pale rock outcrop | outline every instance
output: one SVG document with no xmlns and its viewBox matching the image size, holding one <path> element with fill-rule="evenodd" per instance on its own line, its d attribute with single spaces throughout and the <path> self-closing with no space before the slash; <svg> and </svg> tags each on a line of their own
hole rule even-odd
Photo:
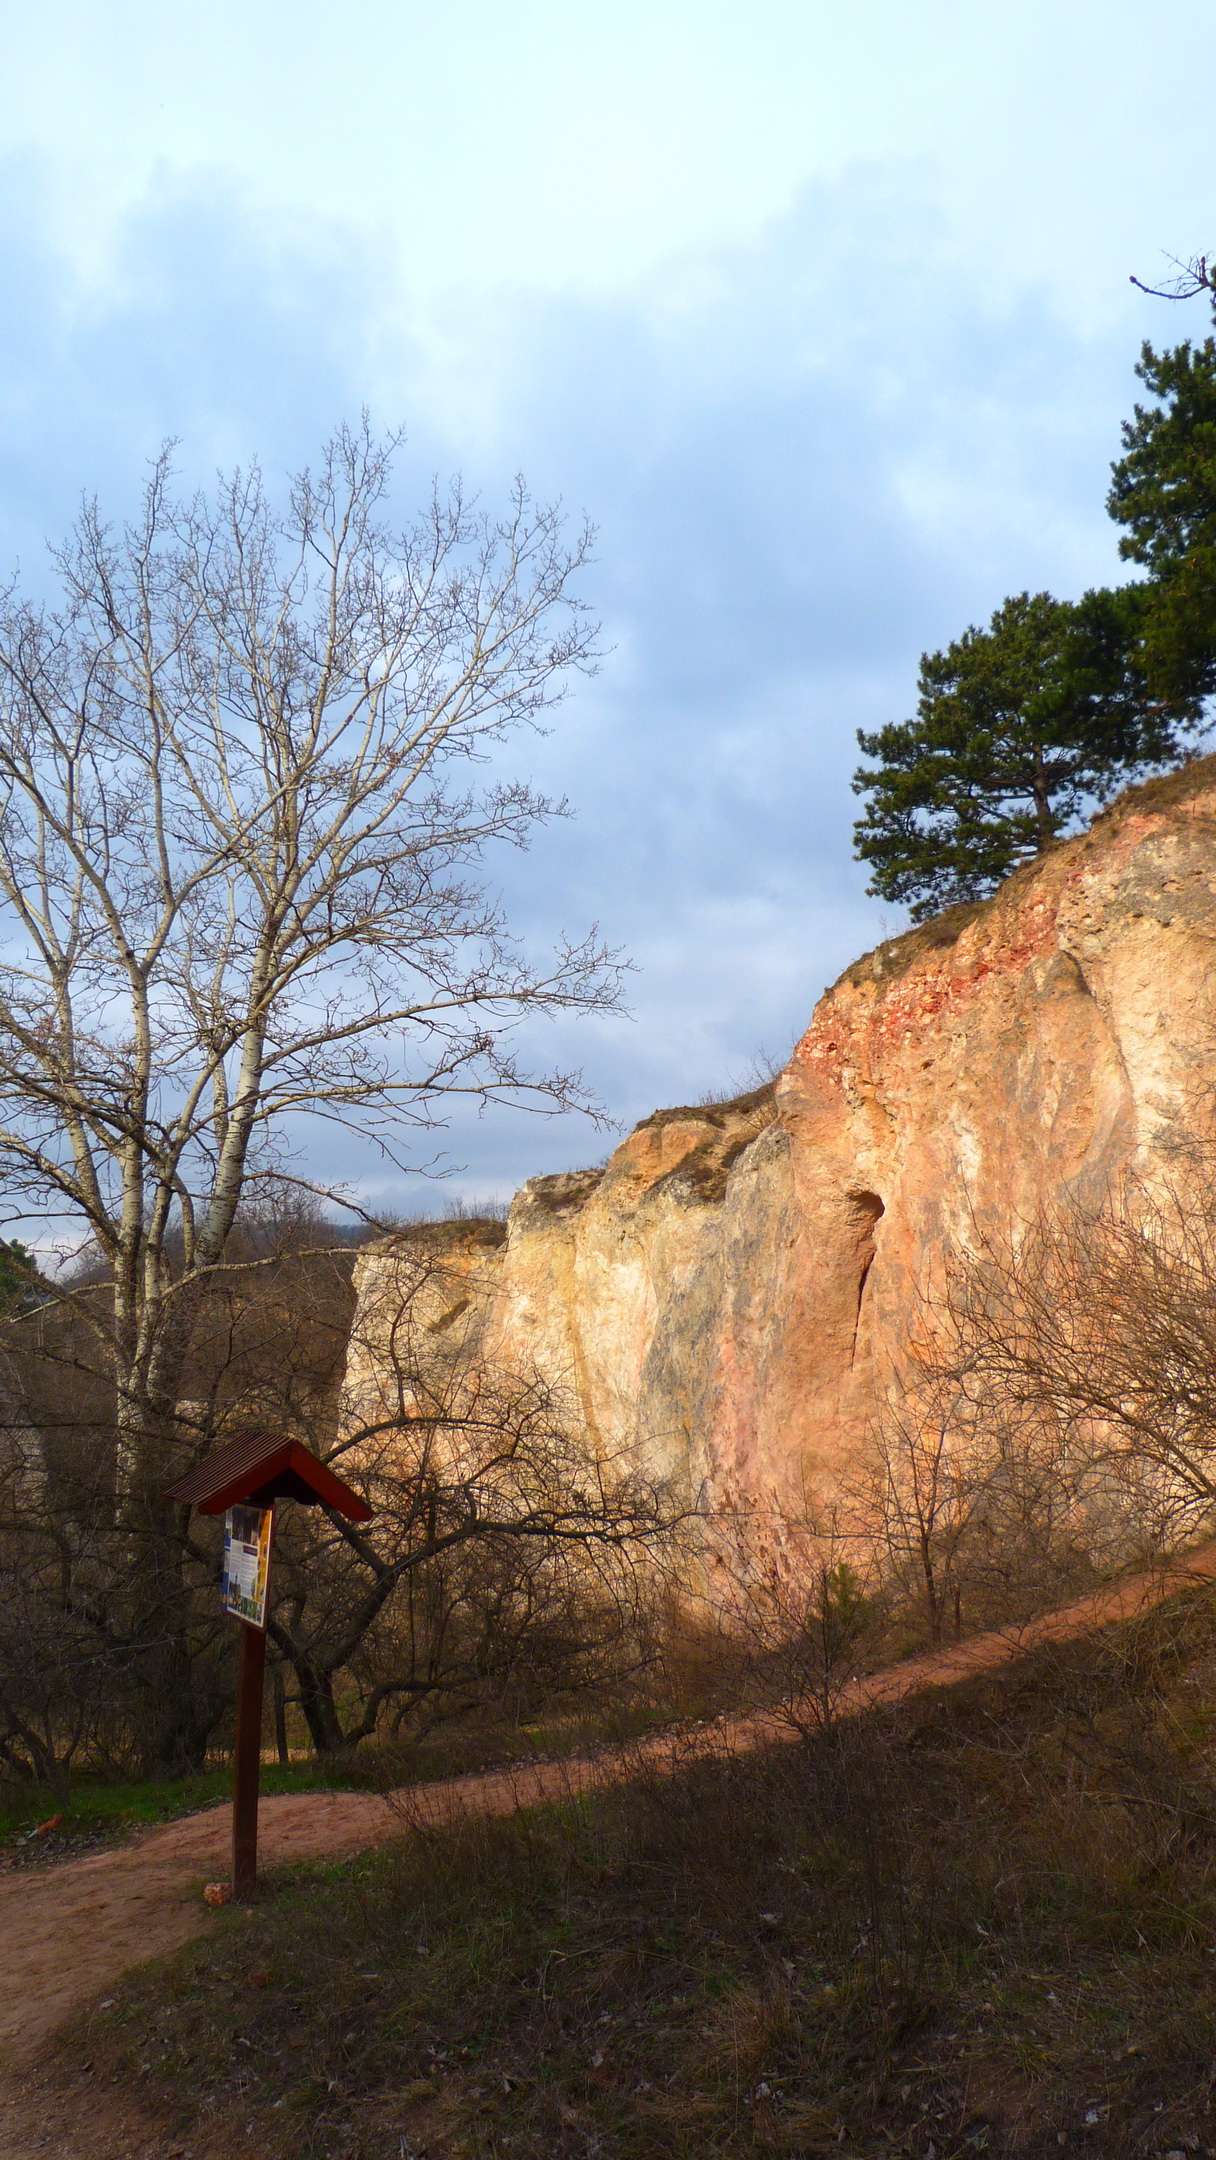
<svg viewBox="0 0 1216 2160">
<path fill-rule="evenodd" d="M 458 1220 L 417 1225 L 409 1233 L 390 1238 L 362 1250 L 354 1269 L 355 1311 L 348 1343 L 340 1418 L 348 1439 L 360 1432 L 373 1438 L 404 1415 L 427 1414 L 459 1394 L 468 1375 L 482 1363 L 485 1325 L 499 1279 L 507 1226 L 499 1222 Z"/>
<path fill-rule="evenodd" d="M 453 1328 L 460 1352 L 511 1370 L 538 1369 L 562 1390 L 603 1455 L 638 1459 L 716 1507 L 790 1508 L 828 1498 L 899 1358 L 946 1251 L 972 1242 L 977 1224 L 1017 1226 L 1064 1189 L 1094 1201 L 1133 1164 L 1151 1177 L 1173 1134 L 1208 1103 L 1216 958 L 1216 758 L 1126 793 L 1089 831 L 1018 871 L 989 902 L 953 910 L 860 959 L 820 1001 L 807 1032 L 775 1085 L 734 1103 L 657 1112 L 618 1148 L 605 1170 L 532 1180 L 515 1199 L 506 1243 L 451 1256 L 452 1280 L 435 1288 L 437 1334 Z M 363 1309 L 390 1308 L 415 1262 L 408 1240 L 366 1256 L 360 1274 Z"/>
</svg>

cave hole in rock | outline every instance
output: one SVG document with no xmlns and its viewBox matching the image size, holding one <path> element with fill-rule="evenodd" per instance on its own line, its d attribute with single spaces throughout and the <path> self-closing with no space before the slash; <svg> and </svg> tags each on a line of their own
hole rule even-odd
<svg viewBox="0 0 1216 2160">
<path fill-rule="evenodd" d="M 867 1189 L 854 1189 L 848 1195 L 850 1213 L 855 1230 L 858 1270 L 853 1350 L 855 1354 L 857 1337 L 866 1283 L 876 1254 L 877 1224 L 885 1212 L 885 1204 L 879 1195 Z"/>
</svg>

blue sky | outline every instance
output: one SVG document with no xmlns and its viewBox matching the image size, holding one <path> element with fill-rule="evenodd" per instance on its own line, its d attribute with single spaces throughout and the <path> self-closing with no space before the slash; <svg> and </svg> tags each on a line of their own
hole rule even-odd
<svg viewBox="0 0 1216 2160">
<path fill-rule="evenodd" d="M 678 0 L 556 6 L 552 0 L 356 0 L 345 8 L 216 0 L 205 10 L 49 4 L 8 25 L 0 120 L 3 358 L 0 380 L 0 561 L 41 579 L 44 537 L 61 533 L 85 487 L 121 513 L 166 434 L 191 478 L 257 452 L 272 475 L 306 460 L 335 422 L 368 404 L 378 422 L 407 426 L 402 492 L 456 467 L 491 501 L 516 469 L 600 527 L 588 593 L 605 621 L 609 659 L 517 763 L 580 813 L 499 872 L 512 915 L 530 939 L 595 919 L 634 955 L 633 1020 L 561 1029 L 537 1049 L 581 1061 L 620 1120 L 747 1076 L 757 1055 L 785 1053 L 827 980 L 898 920 L 869 901 L 850 846 L 854 733 L 911 709 L 918 657 L 1026 586 L 1070 594 L 1120 573 L 1103 499 L 1140 340 L 1204 333 L 1206 317 L 1144 298 L 1127 282 L 1216 243 L 1216 140 L 1210 118 L 1216 23 L 1210 4 L 1027 4 Z M 606 1143 L 579 1124 L 498 1112 L 454 1134 L 455 1192 L 507 1192 L 529 1173 L 595 1158 Z M 330 1152 L 329 1166 L 378 1186 L 376 1165 Z"/>
</svg>

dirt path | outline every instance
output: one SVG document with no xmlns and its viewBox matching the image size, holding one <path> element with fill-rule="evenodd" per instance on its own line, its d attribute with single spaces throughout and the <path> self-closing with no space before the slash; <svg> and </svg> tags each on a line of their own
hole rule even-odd
<svg viewBox="0 0 1216 2160">
<path fill-rule="evenodd" d="M 10 2072 L 9 2086 L 0 2085 L 0 2160 L 26 2160 L 27 2153 L 72 2152 L 45 2112 L 30 2120 L 33 2088 L 10 2075 L 29 2063 L 48 2034 L 138 1962 L 165 1954 L 202 1933 L 211 1920 L 200 1894 L 202 1882 L 226 1876 L 229 1856 L 230 1812 L 222 1805 L 138 1836 L 124 1847 L 0 1880 L 0 1938 L 4 1983 L 0 2012 L 0 2069 Z M 769 1714 L 729 1720 L 563 1763 L 544 1763 L 454 1779 L 391 1796 L 327 1793 L 268 1796 L 261 1809 L 261 1860 L 268 1868 L 367 1848 L 401 1834 L 411 1820 L 439 1822 L 464 1812 L 503 1813 L 618 1780 L 644 1761 L 675 1768 L 692 1754 L 740 1750 L 791 1734 L 791 1721 Z M 838 1700 L 838 1714 L 849 1715 L 996 1669 L 1047 1643 L 1068 1640 L 1105 1623 L 1147 1610 L 1188 1580 L 1216 1578 L 1215 1542 L 1176 1568 L 1138 1575 L 1022 1627 L 976 1637 L 850 1684 Z M 169 2148 L 147 2142 L 153 2131 L 125 2122 L 74 2147 L 91 2160 Z"/>
</svg>

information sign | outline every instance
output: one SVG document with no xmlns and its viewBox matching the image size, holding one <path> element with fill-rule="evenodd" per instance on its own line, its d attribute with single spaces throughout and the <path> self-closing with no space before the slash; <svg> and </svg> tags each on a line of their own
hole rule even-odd
<svg viewBox="0 0 1216 2160">
<path fill-rule="evenodd" d="M 221 1600 L 224 1610 L 258 1628 L 264 1628 L 273 1516 L 273 1510 L 235 1504 L 225 1514 L 224 1568 L 221 1586 Z"/>
<path fill-rule="evenodd" d="M 165 1499 L 194 1506 L 207 1518 L 225 1517 L 224 1563 L 221 1592 L 223 1608 L 245 1623 L 239 1631 L 233 1786 L 233 1893 L 244 1900 L 254 1893 L 257 1877 L 257 1827 L 265 1663 L 267 1587 L 273 1530 L 273 1506 L 251 1505 L 252 1494 L 270 1503 L 285 1499 L 297 1504 L 323 1506 L 353 1523 L 373 1520 L 372 1507 L 301 1443 L 280 1433 L 246 1431 L 238 1434 L 166 1490 Z"/>
</svg>

